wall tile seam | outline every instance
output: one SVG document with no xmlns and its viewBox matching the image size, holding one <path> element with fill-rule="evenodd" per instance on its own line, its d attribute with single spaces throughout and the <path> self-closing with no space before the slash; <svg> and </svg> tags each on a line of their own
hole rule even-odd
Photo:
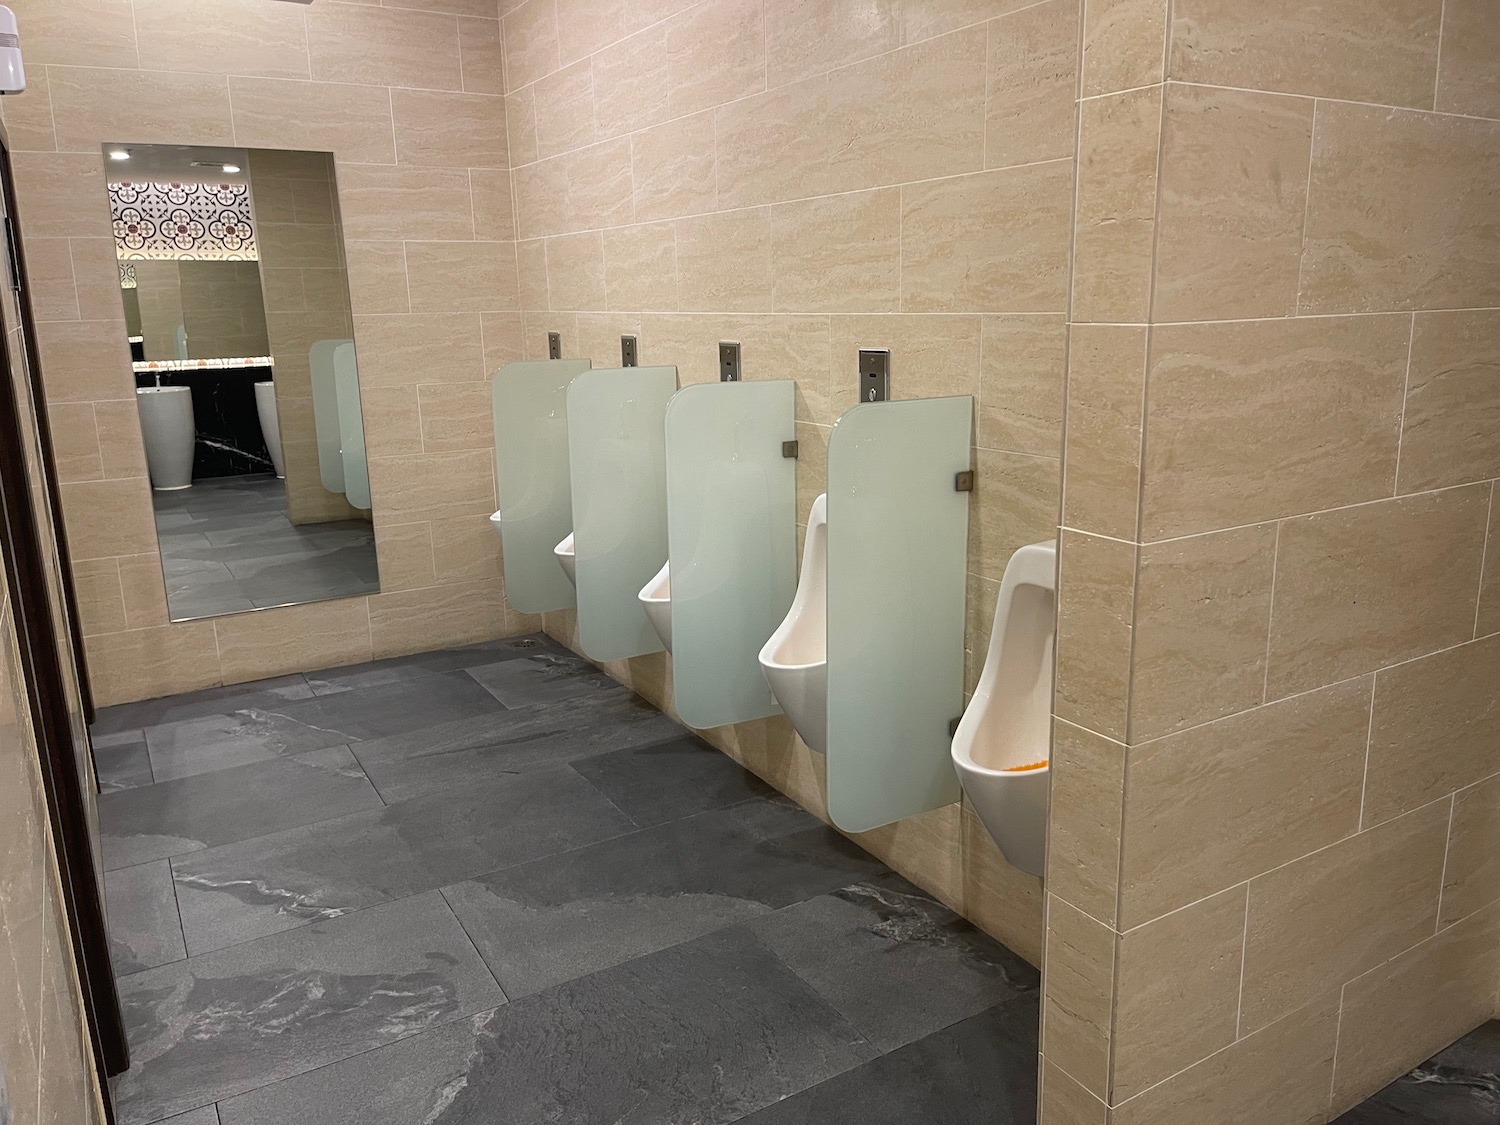
<svg viewBox="0 0 1500 1125">
<path fill-rule="evenodd" d="M 1441 90 L 1441 69 L 1443 40 L 1446 22 L 1446 6 L 1447 0 L 1441 0 L 1440 6 L 1436 56 L 1434 70 L 1433 94 L 1432 107 L 1433 111 L 1437 111 Z"/>
<path fill-rule="evenodd" d="M 327 78 L 274 76 L 223 71 L 163 70 L 139 66 L 103 66 L 95 64 L 81 64 L 46 62 L 37 64 L 49 72 L 55 70 L 100 71 L 185 78 L 222 79 L 227 84 L 233 81 L 245 81 L 306 84 L 355 88 L 372 91 L 407 91 L 421 93 L 456 94 L 468 97 L 502 100 L 509 95 L 465 91 L 460 87 L 442 87 L 360 82 Z M 42 150 L 66 152 L 93 150 Z M 49 87 L 49 102 L 55 102 Z"/>
<path fill-rule="evenodd" d="M 1239 93 L 1295 98 L 1333 105 L 1343 105 L 1382 110 L 1397 113 L 1449 118 L 1500 124 L 1500 117 L 1494 117 L 1409 106 L 1402 106 L 1370 101 L 1333 97 L 1322 94 L 1275 90 L 1210 83 L 1185 81 L 1181 79 L 1168 79 L 1168 84 L 1188 88 L 1199 88 Z"/>
<path fill-rule="evenodd" d="M 1500 306 L 1444 306 L 1418 309 L 1353 310 L 1344 312 L 1300 312 L 1281 316 L 1228 318 L 1172 321 L 1166 320 L 1152 322 L 1104 321 L 1075 321 L 1071 323 L 1092 327 L 1139 328 L 1166 328 L 1250 324 L 1269 322 L 1306 321 L 1407 316 L 1413 313 L 1419 317 L 1447 313 L 1469 313 L 1500 312 Z"/>
<path fill-rule="evenodd" d="M 1491 481 L 1489 505 L 1487 510 L 1485 542 L 1481 549 L 1480 572 L 1480 589 L 1476 607 L 1473 632 L 1473 638 L 1477 640 L 1483 635 L 1480 631 L 1480 623 L 1485 600 L 1485 579 L 1490 562 L 1491 540 L 1495 526 L 1495 492 L 1500 489 L 1500 482 Z M 1500 631 L 1500 619 L 1496 619 L 1497 631 Z"/>
<path fill-rule="evenodd" d="M 1366 802 L 1368 791 L 1369 765 L 1373 740 L 1373 729 L 1376 697 L 1379 681 L 1379 674 L 1371 674 L 1370 694 L 1365 745 L 1364 763 L 1362 769 L 1359 814 L 1357 821 L 1357 831 L 1362 831 L 1367 827 L 1365 822 Z"/>
<path fill-rule="evenodd" d="M 1266 615 L 1266 641 L 1263 653 L 1263 669 L 1261 705 L 1269 703 L 1269 674 L 1271 663 L 1271 653 L 1274 630 L 1275 591 L 1279 559 L 1279 550 L 1282 527 L 1282 520 L 1275 523 L 1271 572 Z"/>
<path fill-rule="evenodd" d="M 1397 450 L 1392 482 L 1392 497 L 1412 494 L 1402 492 L 1401 483 L 1401 461 L 1406 429 L 1405 420 L 1407 406 L 1410 400 L 1412 359 L 1414 350 L 1416 323 L 1416 311 L 1411 311 L 1408 332 L 1408 347 L 1403 378 L 1403 392 L 1397 426 Z M 1305 259 L 1306 239 L 1305 232 L 1303 246 Z"/>
<path fill-rule="evenodd" d="M 1454 824 L 1456 819 L 1456 806 L 1458 790 L 1448 794 L 1449 808 L 1449 815 L 1442 862 L 1438 884 L 1438 897 L 1435 913 L 1433 937 L 1443 932 L 1443 902 L 1446 890 L 1446 877 L 1448 862 L 1452 849 Z"/>
</svg>

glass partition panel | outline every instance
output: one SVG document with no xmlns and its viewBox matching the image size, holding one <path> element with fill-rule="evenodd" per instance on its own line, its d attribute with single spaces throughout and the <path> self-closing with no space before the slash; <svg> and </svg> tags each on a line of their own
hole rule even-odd
<svg viewBox="0 0 1500 1125">
<path fill-rule="evenodd" d="M 795 460 L 783 455 L 783 442 L 795 440 L 795 382 L 787 381 L 707 383 L 686 387 L 672 398 L 666 414 L 666 441 L 674 700 L 681 718 L 692 727 L 704 729 L 779 713 L 756 657 L 789 609 L 796 588 Z"/>
<path fill-rule="evenodd" d="M 344 493 L 345 487 L 337 380 L 335 370 L 335 352 L 342 345 L 353 341 L 331 339 L 317 341 L 308 350 L 316 445 L 320 480 L 324 488 L 334 493 Z"/>
<path fill-rule="evenodd" d="M 355 508 L 366 510 L 371 509 L 371 499 L 354 343 L 346 340 L 334 352 L 334 370 L 342 468 L 346 499 Z"/>
<path fill-rule="evenodd" d="M 677 385 L 676 367 L 638 367 L 587 371 L 573 380 L 567 394 L 568 440 L 576 562 L 579 645 L 592 660 L 613 660 L 662 651 L 663 645 L 648 620 L 637 594 L 667 561 L 665 411 Z"/>
<path fill-rule="evenodd" d="M 959 800 L 960 789 L 950 758 L 950 723 L 962 713 L 969 493 L 955 490 L 955 475 L 969 469 L 973 399 L 962 397 L 859 404 L 839 418 L 828 449 L 828 716 L 827 787 L 830 818 L 845 831 L 864 831 Z"/>
<path fill-rule="evenodd" d="M 507 602 L 523 613 L 539 613 L 574 607 L 574 589 L 553 553 L 555 546 L 572 531 L 572 504 L 569 479 L 567 416 L 567 387 L 572 380 L 592 366 L 588 358 L 510 363 L 499 369 L 492 379 L 492 409 Z"/>
</svg>

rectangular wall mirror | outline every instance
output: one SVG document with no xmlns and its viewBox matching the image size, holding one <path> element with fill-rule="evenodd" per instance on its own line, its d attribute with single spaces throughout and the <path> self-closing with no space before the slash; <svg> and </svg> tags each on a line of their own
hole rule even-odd
<svg viewBox="0 0 1500 1125">
<path fill-rule="evenodd" d="M 330 153 L 110 143 L 103 150 L 126 322 L 170 616 L 182 620 L 375 593 L 379 590 L 347 277 L 333 158 Z"/>
</svg>

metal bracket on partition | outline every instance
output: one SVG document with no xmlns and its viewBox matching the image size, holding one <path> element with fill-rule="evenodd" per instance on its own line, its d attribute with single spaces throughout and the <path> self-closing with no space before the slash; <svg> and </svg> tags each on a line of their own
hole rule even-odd
<svg viewBox="0 0 1500 1125">
<path fill-rule="evenodd" d="M 720 341 L 719 346 L 719 362 L 720 380 L 724 382 L 740 381 L 741 377 L 740 354 L 740 343 L 736 341 Z"/>
<path fill-rule="evenodd" d="M 782 446 L 782 458 L 795 459 L 799 456 L 799 443 L 795 440 L 783 441 Z"/>
<path fill-rule="evenodd" d="M 971 470 L 955 473 L 954 484 L 955 491 L 962 492 L 973 492 L 975 485 L 975 473 Z"/>
<path fill-rule="evenodd" d="M 559 332 L 549 332 L 547 335 L 548 347 L 548 359 L 562 359 L 561 336 Z"/>
<path fill-rule="evenodd" d="M 621 340 L 622 367 L 628 368 L 637 366 L 637 337 L 630 335 L 622 335 Z"/>
</svg>

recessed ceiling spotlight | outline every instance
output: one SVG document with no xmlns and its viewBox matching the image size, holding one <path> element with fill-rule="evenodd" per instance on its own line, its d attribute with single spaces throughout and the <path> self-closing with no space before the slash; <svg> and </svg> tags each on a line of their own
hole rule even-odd
<svg viewBox="0 0 1500 1125">
<path fill-rule="evenodd" d="M 241 170 L 240 166 L 233 164 L 225 164 L 221 166 L 224 173 L 231 174 L 235 174 L 240 172 Z"/>
<path fill-rule="evenodd" d="M 108 151 L 109 160 L 118 161 L 128 161 L 131 157 L 128 151 L 118 149 Z"/>
</svg>

